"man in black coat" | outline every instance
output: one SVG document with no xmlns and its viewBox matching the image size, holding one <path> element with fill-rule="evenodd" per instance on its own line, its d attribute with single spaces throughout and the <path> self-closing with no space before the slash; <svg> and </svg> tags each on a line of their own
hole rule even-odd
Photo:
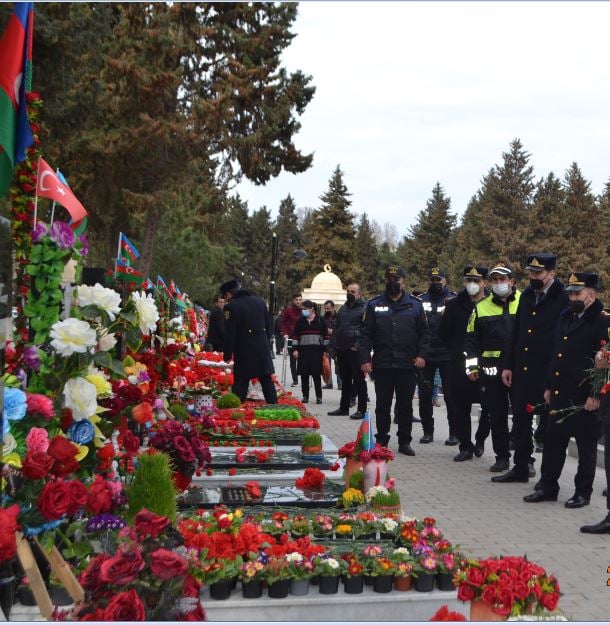
<svg viewBox="0 0 610 625">
<path fill-rule="evenodd" d="M 224 336 L 225 332 L 224 321 L 224 311 L 225 299 L 220 295 L 215 301 L 209 315 L 208 331 L 206 338 L 206 343 L 211 347 L 212 351 L 219 352 L 223 351 Z"/>
<path fill-rule="evenodd" d="M 438 369 L 443 387 L 449 425 L 449 437 L 445 442 L 446 446 L 459 444 L 454 419 L 453 397 L 449 391 L 449 379 L 450 357 L 446 346 L 438 335 L 438 331 L 443 315 L 447 298 L 455 297 L 456 293 L 448 289 L 445 271 L 435 266 L 430 270 L 428 290 L 420 296 L 430 331 L 430 345 L 426 365 L 423 369 L 418 393 L 419 399 L 419 413 L 424 434 L 419 442 L 425 444 L 433 442 L 434 429 L 433 406 L 433 389 L 436 372 Z"/>
<path fill-rule="evenodd" d="M 274 371 L 269 342 L 272 331 L 267 306 L 262 299 L 241 288 L 237 280 L 231 280 L 221 285 L 220 290 L 228 303 L 224 306 L 225 329 L 224 358 L 228 362 L 233 355 L 234 363 L 234 383 L 232 389 L 242 402 L 246 399 L 249 382 L 252 378 L 258 378 L 260 382 L 266 402 L 270 404 L 277 404 L 277 395 L 271 375 Z"/>
<path fill-rule="evenodd" d="M 538 488 L 523 500 L 529 503 L 557 500 L 559 489 L 558 481 L 564 465 L 569 439 L 574 436 L 578 450 L 578 466 L 575 478 L 575 494 L 565 502 L 565 508 L 579 508 L 589 504 L 596 468 L 597 446 L 600 430 L 597 412 L 599 400 L 591 384 L 589 370 L 601 345 L 608 341 L 609 316 L 605 315 L 602 304 L 595 296 L 600 287 L 597 273 L 582 272 L 572 274 L 568 280 L 569 307 L 562 312 L 557 326 L 553 356 L 546 376 L 544 398 L 550 409 L 548 426 L 544 443 L 542 477 Z"/>
<path fill-rule="evenodd" d="M 466 329 L 473 310 L 477 302 L 486 297 L 485 282 L 487 278 L 488 269 L 481 266 L 469 265 L 464 268 L 464 288 L 454 298 L 446 300 L 444 313 L 439 324 L 438 335 L 447 347 L 450 359 L 449 364 L 449 384 L 444 396 L 451 395 L 453 403 L 455 428 L 459 443 L 459 453 L 454 457 L 454 461 L 460 462 L 472 459 L 474 455 L 481 457 L 484 452 L 484 443 L 490 432 L 490 424 L 488 412 L 482 408 L 474 446 L 471 439 L 472 433 L 471 414 L 472 404 L 481 404 L 480 393 L 480 381 L 470 381 L 466 374 L 464 344 Z"/>
<path fill-rule="evenodd" d="M 511 348 L 506 351 L 503 364 L 502 379 L 505 385 L 512 390 L 514 453 L 514 466 L 507 473 L 490 478 L 494 482 L 527 482 L 535 473 L 533 462 L 532 426 L 533 416 L 527 409 L 528 404 L 537 405 L 544 403 L 545 378 L 553 352 L 556 326 L 561 313 L 568 305 L 568 296 L 563 284 L 555 275 L 557 256 L 547 253 L 536 253 L 528 256 L 526 269 L 529 273 L 530 285 L 524 290 L 520 299 L 511 341 Z M 546 423 L 544 413 L 538 439 L 542 445 Z"/>
<path fill-rule="evenodd" d="M 376 393 L 376 441 L 386 447 L 390 438 L 391 417 L 390 412 L 393 398 L 396 393 L 395 413 L 398 425 L 398 452 L 411 456 L 416 455 L 411 446 L 413 408 L 412 403 L 416 382 L 416 370 L 424 367 L 429 344 L 430 335 L 421 302 L 403 290 L 406 273 L 401 266 L 389 266 L 385 273 L 386 283 L 385 292 L 369 301 L 365 311 L 360 332 L 359 355 L 362 370 L 365 375 L 373 373 Z"/>
</svg>

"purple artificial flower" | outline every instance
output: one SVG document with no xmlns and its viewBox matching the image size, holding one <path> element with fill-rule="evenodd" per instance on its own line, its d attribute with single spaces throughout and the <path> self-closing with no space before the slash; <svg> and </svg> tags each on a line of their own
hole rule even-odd
<svg viewBox="0 0 610 625">
<path fill-rule="evenodd" d="M 51 227 L 50 233 L 50 237 L 60 248 L 67 249 L 71 249 L 74 245 L 75 239 L 74 232 L 67 223 L 60 221 L 55 221 Z"/>
<path fill-rule="evenodd" d="M 42 222 L 38 221 L 35 226 L 32 230 L 31 236 L 33 242 L 37 243 L 48 233 L 48 229 L 46 225 Z"/>
<path fill-rule="evenodd" d="M 30 346 L 25 349 L 23 353 L 23 364 L 28 368 L 34 371 L 38 371 L 40 367 L 41 363 L 38 352 L 38 348 L 34 346 Z"/>
<path fill-rule="evenodd" d="M 87 238 L 85 234 L 82 234 L 78 236 L 78 240 L 82 243 L 82 247 L 80 251 L 80 255 L 84 257 L 88 255 L 89 251 L 89 243 Z"/>
<path fill-rule="evenodd" d="M 119 517 L 107 513 L 103 513 L 91 518 L 86 525 L 86 530 L 91 533 L 97 531 L 116 529 L 120 529 L 127 524 Z"/>
</svg>

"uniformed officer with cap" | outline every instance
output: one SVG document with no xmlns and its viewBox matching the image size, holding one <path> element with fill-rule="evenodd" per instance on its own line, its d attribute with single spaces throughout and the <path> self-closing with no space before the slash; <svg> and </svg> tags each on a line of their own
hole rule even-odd
<svg viewBox="0 0 610 625">
<path fill-rule="evenodd" d="M 597 442 L 600 432 L 598 417 L 599 400 L 591 384 L 589 371 L 601 345 L 608 341 L 610 318 L 603 311 L 603 306 L 596 296 L 599 286 L 598 274 L 590 272 L 579 272 L 570 274 L 568 282 L 569 305 L 561 314 L 557 325 L 552 359 L 546 375 L 544 398 L 550 409 L 548 426 L 545 437 L 542 470 L 542 478 L 533 493 L 523 498 L 525 502 L 557 501 L 559 489 L 558 481 L 564 465 L 568 444 L 571 437 L 575 438 L 578 451 L 578 466 L 575 478 L 575 493 L 565 503 L 565 508 L 579 508 L 589 504 L 595 474 L 597 454 Z M 554 414 L 564 409 L 567 413 Z"/>
<path fill-rule="evenodd" d="M 229 361 L 233 355 L 234 363 L 234 383 L 232 389 L 242 402 L 246 399 L 249 381 L 254 378 L 259 379 L 265 399 L 268 404 L 277 404 L 277 395 L 271 375 L 274 371 L 269 342 L 272 330 L 266 304 L 262 299 L 241 288 L 237 280 L 229 280 L 221 285 L 219 290 L 227 301 L 224 308 L 225 325 L 224 360 Z"/>
<path fill-rule="evenodd" d="M 480 380 L 472 381 L 466 376 L 464 346 L 467 325 L 475 305 L 489 294 L 484 289 L 489 269 L 483 266 L 467 265 L 463 271 L 464 288 L 454 298 L 446 300 L 446 307 L 439 326 L 438 335 L 447 347 L 450 358 L 450 364 L 448 394 L 452 396 L 456 431 L 459 442 L 459 453 L 454 457 L 454 461 L 460 462 L 472 459 L 475 454 L 478 458 L 484 454 L 484 443 L 490 432 L 489 416 L 487 410 L 482 409 L 476 434 L 474 446 L 471 439 L 472 433 L 471 414 L 472 404 L 481 404 L 480 395 Z"/>
<path fill-rule="evenodd" d="M 492 293 L 476 304 L 469 321 L 465 341 L 466 363 L 466 373 L 471 381 L 481 380 L 481 397 L 484 408 L 489 412 L 492 440 L 496 461 L 489 469 L 493 472 L 508 471 L 510 458 L 508 420 L 509 393 L 501 378 L 503 356 L 508 345 L 521 293 L 515 287 L 515 280 L 509 267 L 499 262 L 489 273 Z"/>
<path fill-rule="evenodd" d="M 398 426 L 398 451 L 406 455 L 416 455 L 411 446 L 413 409 L 412 402 L 416 384 L 416 369 L 424 367 L 429 345 L 430 336 L 421 301 L 404 291 L 406 273 L 402 267 L 394 265 L 387 268 L 385 273 L 386 283 L 385 292 L 369 301 L 364 313 L 359 340 L 359 356 L 362 370 L 365 374 L 373 372 L 376 395 L 376 441 L 386 447 L 390 438 L 391 417 L 390 411 L 394 394 L 396 395 L 395 415 Z"/>
<path fill-rule="evenodd" d="M 555 275 L 557 256 L 550 253 L 536 253 L 528 256 L 526 269 L 529 273 L 530 284 L 522 293 L 517 311 L 510 348 L 506 350 L 503 366 L 502 379 L 507 387 L 512 389 L 513 433 L 515 443 L 514 466 L 509 472 L 492 478 L 492 482 L 527 482 L 535 472 L 533 466 L 532 421 L 534 416 L 527 411 L 527 404 L 538 405 L 543 403 L 546 372 L 552 356 L 556 328 L 559 317 L 568 304 L 568 296 L 563 284 Z M 542 446 L 546 424 L 545 412 L 536 433 L 536 440 Z"/>
</svg>

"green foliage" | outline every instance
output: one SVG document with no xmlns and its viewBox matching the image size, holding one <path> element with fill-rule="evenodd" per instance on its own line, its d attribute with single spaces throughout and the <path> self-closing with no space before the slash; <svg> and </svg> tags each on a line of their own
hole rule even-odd
<svg viewBox="0 0 610 625">
<path fill-rule="evenodd" d="M 221 409 L 226 408 L 237 408 L 241 406 L 241 402 L 238 396 L 231 392 L 227 392 L 219 397 L 216 402 L 217 407 Z"/>
<path fill-rule="evenodd" d="M 391 490 L 386 493 L 382 492 L 376 493 L 371 501 L 371 505 L 374 507 L 384 507 L 395 506 L 400 504 L 400 497 L 398 492 L 394 490 Z"/>
<path fill-rule="evenodd" d="M 184 405 L 177 403 L 170 403 L 169 406 L 169 411 L 173 414 L 176 419 L 181 421 L 187 419 L 189 415 Z"/>
<path fill-rule="evenodd" d="M 358 224 L 356 233 L 357 267 L 355 279 L 361 287 L 361 291 L 369 298 L 376 295 L 381 286 L 379 277 L 383 270 L 381 263 L 381 256 L 376 241 L 373 229 L 366 213 L 363 213 Z"/>
<path fill-rule="evenodd" d="M 315 432 L 307 432 L 303 437 L 301 444 L 302 448 L 318 447 L 322 447 L 322 437 L 319 433 Z"/>
<path fill-rule="evenodd" d="M 298 270 L 298 263 L 294 253 L 302 244 L 294 200 L 289 194 L 280 204 L 277 218 L 275 224 L 275 230 L 278 240 L 278 256 L 276 282 L 276 300 L 279 306 L 284 306 L 290 301 L 296 286 L 300 283 L 303 277 Z"/>
<path fill-rule="evenodd" d="M 353 472 L 349 479 L 349 488 L 354 488 L 362 491 L 364 487 L 364 475 L 363 470 L 360 470 Z"/>
<path fill-rule="evenodd" d="M 156 453 L 151 455 L 143 454 L 138 457 L 138 463 L 132 483 L 127 490 L 128 507 L 127 518 L 131 523 L 138 512 L 144 508 L 173 520 L 176 518 L 177 511 L 176 498 L 176 491 L 172 481 L 172 471 L 169 457 L 163 453 Z"/>
</svg>

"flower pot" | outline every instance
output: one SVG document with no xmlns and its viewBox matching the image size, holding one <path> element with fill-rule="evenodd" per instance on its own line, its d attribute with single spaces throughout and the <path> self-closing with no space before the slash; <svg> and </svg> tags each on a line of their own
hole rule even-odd
<svg viewBox="0 0 610 625">
<path fill-rule="evenodd" d="M 388 593 L 392 591 L 394 575 L 380 575 L 374 577 L 373 588 L 374 592 L 381 593 Z"/>
<path fill-rule="evenodd" d="M 368 575 L 364 575 L 364 584 L 368 586 L 372 586 L 373 584 L 373 576 Z"/>
<path fill-rule="evenodd" d="M 195 395 L 193 398 L 194 411 L 199 413 L 205 410 L 209 410 L 213 408 L 214 401 L 212 395 Z"/>
<path fill-rule="evenodd" d="M 263 586 L 262 580 L 254 580 L 247 582 L 242 582 L 242 596 L 245 598 L 258 598 L 262 596 Z"/>
<path fill-rule="evenodd" d="M 363 466 L 362 462 L 353 458 L 346 458 L 346 464 L 344 470 L 344 478 L 346 486 L 350 485 L 349 484 L 349 480 L 352 474 L 360 470 Z"/>
<path fill-rule="evenodd" d="M 365 493 L 374 486 L 382 486 L 385 484 L 387 472 L 387 462 L 384 460 L 371 460 L 365 464 L 363 468 L 364 476 L 364 491 Z"/>
<path fill-rule="evenodd" d="M 455 585 L 453 582 L 453 572 L 449 573 L 439 572 L 437 575 L 437 589 L 444 591 L 451 591 L 455 590 Z"/>
<path fill-rule="evenodd" d="M 334 594 L 338 592 L 339 580 L 339 576 L 332 576 L 320 575 L 319 580 L 319 590 L 320 594 Z"/>
<path fill-rule="evenodd" d="M 382 514 L 392 514 L 399 515 L 401 511 L 401 504 L 397 504 L 393 506 L 373 505 L 372 507 L 372 511 Z"/>
<path fill-rule="evenodd" d="M 416 591 L 421 592 L 431 592 L 434 588 L 434 584 L 436 576 L 436 573 L 432 572 L 433 573 L 419 573 L 415 581 L 414 587 Z"/>
<path fill-rule="evenodd" d="M 491 621 L 493 622 L 504 621 L 508 618 L 493 611 L 492 607 L 481 599 L 477 599 L 472 601 L 471 600 L 470 617 L 470 621 Z"/>
<path fill-rule="evenodd" d="M 357 539 L 362 540 L 368 540 L 375 541 L 377 537 L 376 532 L 368 532 L 358 535 L 360 536 L 356 536 Z"/>
<path fill-rule="evenodd" d="M 318 455 L 322 453 L 322 446 L 312 446 L 308 447 L 302 447 L 302 455 Z"/>
<path fill-rule="evenodd" d="M 394 579 L 394 586 L 395 590 L 400 591 L 410 591 L 413 586 L 413 577 L 410 575 L 406 576 L 396 576 Z"/>
<path fill-rule="evenodd" d="M 225 600 L 229 598 L 231 594 L 232 585 L 233 579 L 228 579 L 226 580 L 222 580 L 211 584 L 209 588 L 210 588 L 210 594 L 211 598 L 218 600 Z"/>
<path fill-rule="evenodd" d="M 363 592 L 364 582 L 364 575 L 358 575 L 347 578 L 348 577 L 344 578 L 344 592 L 348 594 L 359 594 Z"/>
<path fill-rule="evenodd" d="M 309 579 L 293 579 L 290 583 L 290 594 L 299 596 L 308 595 L 310 583 Z"/>
<path fill-rule="evenodd" d="M 289 592 L 290 586 L 290 580 L 286 579 L 282 579 L 271 583 L 268 588 L 268 594 L 270 598 L 283 598 L 287 597 Z"/>
</svg>

